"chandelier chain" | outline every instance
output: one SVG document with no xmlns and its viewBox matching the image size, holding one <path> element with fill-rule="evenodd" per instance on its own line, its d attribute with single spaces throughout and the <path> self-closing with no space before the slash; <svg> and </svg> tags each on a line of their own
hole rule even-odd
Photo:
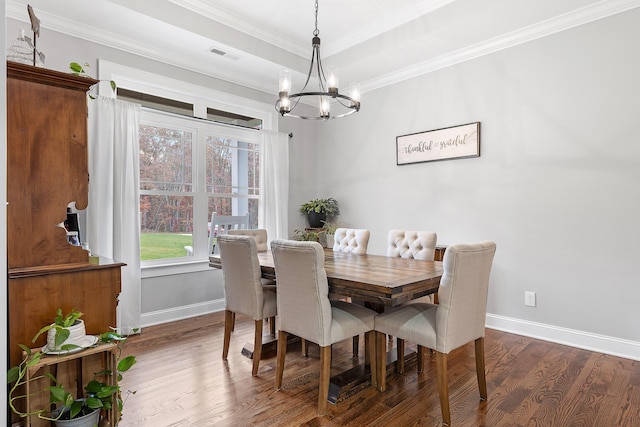
<svg viewBox="0 0 640 427">
<path fill-rule="evenodd" d="M 315 29 L 313 33 L 314 36 L 318 36 L 319 32 L 318 27 L 318 0 L 316 0 L 315 3 Z"/>
<path fill-rule="evenodd" d="M 280 71 L 279 86 L 279 97 L 275 104 L 275 109 L 283 116 L 311 120 L 328 120 L 348 116 L 360 110 L 360 103 L 359 88 L 357 84 L 350 85 L 351 96 L 339 92 L 337 71 L 336 67 L 329 67 L 328 79 L 325 73 L 320 54 L 320 42 L 318 24 L 318 0 L 315 0 L 315 27 L 312 42 L 312 53 L 306 80 L 300 92 L 291 93 L 291 72 L 287 70 Z M 293 114 L 294 109 L 303 98 L 319 104 L 319 115 L 311 116 Z M 315 72 L 318 85 L 317 91 L 307 90 L 307 86 Z M 331 113 L 331 105 L 338 108 Z"/>
</svg>

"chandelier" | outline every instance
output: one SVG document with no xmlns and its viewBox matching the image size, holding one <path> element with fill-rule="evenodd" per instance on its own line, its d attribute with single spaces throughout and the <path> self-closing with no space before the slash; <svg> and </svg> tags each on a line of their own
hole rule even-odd
<svg viewBox="0 0 640 427">
<path fill-rule="evenodd" d="M 360 107 L 360 92 L 358 83 L 350 83 L 349 90 L 350 96 L 340 93 L 338 88 L 339 80 L 337 67 L 328 66 L 326 75 L 323 68 L 320 53 L 320 42 L 318 26 L 318 0 L 315 4 L 315 29 L 313 33 L 312 44 L 313 50 L 308 74 L 304 86 L 300 92 L 291 94 L 292 81 L 290 70 L 281 71 L 279 77 L 279 97 L 275 104 L 275 109 L 283 116 L 311 120 L 326 120 L 344 117 L 359 111 Z M 318 107 L 318 116 L 293 115 L 293 111 L 303 98 L 311 104 L 315 103 Z M 307 91 L 307 87 L 314 73 L 318 83 L 318 91 Z"/>
</svg>

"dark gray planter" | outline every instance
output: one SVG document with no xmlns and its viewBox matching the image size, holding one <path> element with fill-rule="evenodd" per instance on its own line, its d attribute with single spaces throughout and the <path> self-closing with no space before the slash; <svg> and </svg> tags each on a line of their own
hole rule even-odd
<svg viewBox="0 0 640 427">
<path fill-rule="evenodd" d="M 307 216 L 310 228 L 322 228 L 324 225 L 325 220 L 326 222 L 327 217 L 326 213 L 318 213 L 314 211 L 312 211 L 307 213 Z"/>
</svg>

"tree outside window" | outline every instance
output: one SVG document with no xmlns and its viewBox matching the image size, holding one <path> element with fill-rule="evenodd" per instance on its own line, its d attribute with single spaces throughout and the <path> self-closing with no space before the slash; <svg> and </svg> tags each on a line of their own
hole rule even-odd
<svg viewBox="0 0 640 427">
<path fill-rule="evenodd" d="M 194 126 L 193 119 L 173 119 L 171 124 L 163 124 L 141 121 L 140 132 L 140 197 L 141 261 L 156 261 L 166 259 L 178 259 L 191 256 L 204 257 L 212 212 L 221 215 L 249 215 L 250 228 L 257 228 L 260 179 L 259 160 L 259 147 L 255 131 L 226 129 L 201 121 Z M 185 126 L 175 126 L 183 120 Z"/>
</svg>

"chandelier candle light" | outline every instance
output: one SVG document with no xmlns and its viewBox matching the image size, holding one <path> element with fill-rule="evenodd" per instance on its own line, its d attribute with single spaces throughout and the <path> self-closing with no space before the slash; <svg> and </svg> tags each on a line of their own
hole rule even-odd
<svg viewBox="0 0 640 427">
<path fill-rule="evenodd" d="M 312 57 L 306 81 L 301 91 L 297 93 L 291 94 L 292 80 L 290 70 L 281 71 L 279 77 L 279 97 L 274 107 L 282 116 L 313 120 L 326 120 L 344 117 L 359 111 L 360 107 L 360 91 L 358 83 L 350 83 L 349 88 L 350 97 L 340 93 L 338 87 L 339 83 L 338 70 L 336 66 L 328 66 L 326 76 L 322 64 L 320 53 L 320 42 L 318 26 L 318 0 L 315 4 L 315 28 L 312 40 Z M 308 116 L 296 115 L 292 113 L 299 101 L 306 97 L 310 99 L 315 98 L 319 108 L 319 116 Z M 306 91 L 308 85 L 314 72 L 318 82 L 318 91 Z"/>
</svg>

